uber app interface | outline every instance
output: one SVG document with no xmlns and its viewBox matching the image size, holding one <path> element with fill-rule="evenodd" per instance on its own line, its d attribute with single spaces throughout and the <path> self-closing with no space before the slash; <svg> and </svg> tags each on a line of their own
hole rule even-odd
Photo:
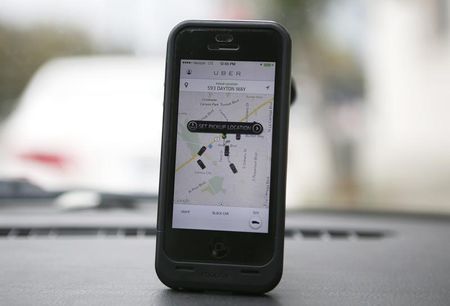
<svg viewBox="0 0 450 306">
<path fill-rule="evenodd" d="M 181 60 L 177 134 L 177 140 L 172 228 L 208 230 L 253 232 L 268 233 L 272 139 L 272 129 L 275 75 L 275 62 L 186 60 Z"/>
</svg>

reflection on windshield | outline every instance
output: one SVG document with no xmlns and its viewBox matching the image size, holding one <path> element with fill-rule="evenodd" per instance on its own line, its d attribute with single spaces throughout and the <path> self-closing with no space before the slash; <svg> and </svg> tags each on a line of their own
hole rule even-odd
<svg viewBox="0 0 450 306">
<path fill-rule="evenodd" d="M 168 1 L 156 4 L 147 1 L 109 2 L 63 2 L 56 5 L 54 0 L 36 2 L 4 0 L 0 6 L 0 158 L 0 198 L 20 198 L 59 197 L 65 191 L 120 195 L 155 195 L 158 189 L 160 137 L 161 130 L 165 45 L 169 30 L 182 19 L 271 19 L 279 21 L 287 27 L 293 39 L 293 73 L 298 89 L 297 103 L 291 108 L 287 202 L 289 208 L 304 207 L 450 212 L 450 158 L 449 115 L 450 21 L 450 0 L 416 1 L 360 1 L 354 0 L 320 1 L 309 0 L 291 1 Z M 85 193 L 77 199 L 96 199 Z"/>
</svg>

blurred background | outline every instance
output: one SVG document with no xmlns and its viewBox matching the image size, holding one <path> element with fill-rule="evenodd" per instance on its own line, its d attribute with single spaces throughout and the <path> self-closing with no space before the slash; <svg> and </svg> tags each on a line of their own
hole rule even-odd
<svg viewBox="0 0 450 306">
<path fill-rule="evenodd" d="M 169 30 L 184 19 L 267 19 L 279 21 L 287 27 L 293 39 L 293 74 L 299 95 L 291 110 L 287 200 L 289 209 L 340 209 L 450 213 L 450 0 L 332 0 L 192 1 L 98 0 L 84 1 L 38 0 L 1 0 L 0 5 L 0 198 L 31 197 L 67 190 L 92 190 L 120 194 L 156 195 L 158 183 L 165 49 Z"/>
</svg>

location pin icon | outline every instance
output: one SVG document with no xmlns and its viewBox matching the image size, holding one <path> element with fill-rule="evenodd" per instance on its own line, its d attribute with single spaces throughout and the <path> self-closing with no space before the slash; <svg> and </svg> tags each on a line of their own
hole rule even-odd
<svg viewBox="0 0 450 306">
<path fill-rule="evenodd" d="M 188 85 L 188 82 L 185 82 L 184 85 L 186 89 Z"/>
</svg>

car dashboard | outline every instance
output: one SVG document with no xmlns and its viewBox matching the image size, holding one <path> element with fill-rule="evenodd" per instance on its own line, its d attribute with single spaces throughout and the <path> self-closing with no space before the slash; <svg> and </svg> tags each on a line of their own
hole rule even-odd
<svg viewBox="0 0 450 306">
<path fill-rule="evenodd" d="M 30 201 L 18 205 L 0 205 L 0 305 L 38 304 L 170 305 L 234 305 L 238 304 L 263 305 L 450 305 L 450 217 L 353 212 L 311 211 L 288 212 L 286 222 L 285 253 L 283 278 L 278 286 L 268 294 L 257 296 L 218 292 L 181 292 L 168 289 L 158 279 L 154 269 L 156 205 L 149 202 L 129 209 L 57 210 L 47 200 Z"/>
</svg>

